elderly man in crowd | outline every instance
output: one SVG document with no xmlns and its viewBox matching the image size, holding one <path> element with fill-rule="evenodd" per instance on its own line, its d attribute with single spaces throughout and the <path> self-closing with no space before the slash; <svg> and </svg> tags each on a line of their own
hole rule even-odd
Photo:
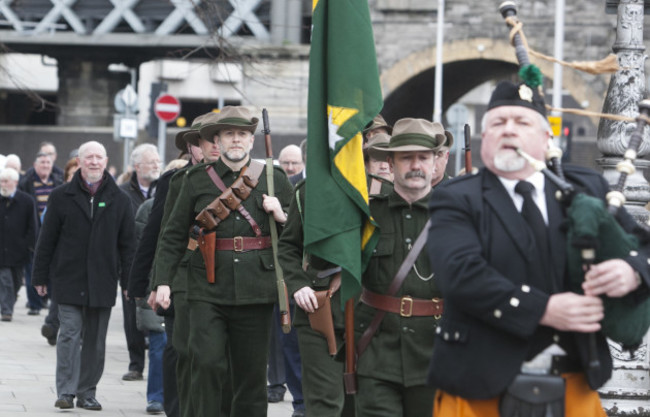
<svg viewBox="0 0 650 417">
<path fill-rule="evenodd" d="M 5 167 L 0 173 L 0 308 L 2 321 L 11 321 L 17 292 L 16 283 L 21 281 L 24 268 L 29 260 L 35 245 L 38 226 L 34 201 L 29 195 L 17 189 L 19 175 L 17 171 L 12 168 Z"/>
<path fill-rule="evenodd" d="M 96 400 L 96 389 L 104 368 L 106 336 L 111 310 L 114 305 L 118 281 L 125 289 L 135 246 L 134 219 L 128 196 L 119 189 L 110 175 L 105 171 L 107 160 L 105 148 L 99 142 L 91 141 L 83 144 L 79 149 L 80 168 L 71 181 L 52 192 L 35 252 L 33 282 L 40 296 L 47 293 L 46 283 L 51 274 L 53 288 L 57 296 L 60 324 L 57 348 L 56 375 L 57 399 L 54 406 L 63 409 L 73 408 L 73 398 L 77 397 L 77 407 L 92 410 L 101 410 L 103 406 Z"/>
<path fill-rule="evenodd" d="M 133 172 L 128 182 L 119 186 L 130 197 L 131 205 L 134 216 L 142 203 L 146 200 L 153 197 L 157 181 L 161 173 L 161 163 L 157 148 L 154 144 L 145 143 L 134 148 L 130 156 Z M 127 372 L 121 378 L 126 381 L 142 380 L 145 363 L 145 334 L 136 327 L 136 310 L 135 301 L 124 292 L 122 296 L 122 303 L 125 335 L 130 359 Z"/>
</svg>

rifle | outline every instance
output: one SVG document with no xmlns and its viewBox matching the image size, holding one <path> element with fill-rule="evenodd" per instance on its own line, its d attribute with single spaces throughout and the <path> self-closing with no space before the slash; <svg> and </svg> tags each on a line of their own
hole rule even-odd
<svg viewBox="0 0 650 417">
<path fill-rule="evenodd" d="M 471 145 L 471 135 L 470 128 L 469 124 L 465 124 L 464 127 L 465 161 L 465 175 L 472 175 L 472 168 Z"/>
<path fill-rule="evenodd" d="M 276 279 L 278 294 L 278 302 L 282 329 L 285 334 L 289 333 L 291 329 L 291 319 L 289 311 L 289 301 L 287 288 L 283 276 L 283 272 L 278 261 L 278 235 L 275 221 L 273 214 L 269 214 L 269 220 L 273 255 L 276 274 Z M 268 190 L 268 194 L 271 198 L 275 196 L 274 188 L 273 157 L 271 142 L 270 128 L 267 109 L 262 109 L 263 121 L 263 131 L 265 140 L 266 154 L 266 169 Z"/>
</svg>

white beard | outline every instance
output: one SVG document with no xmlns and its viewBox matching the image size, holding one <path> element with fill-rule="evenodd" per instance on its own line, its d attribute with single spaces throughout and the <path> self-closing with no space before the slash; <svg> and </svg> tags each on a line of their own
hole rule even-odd
<svg viewBox="0 0 650 417">
<path fill-rule="evenodd" d="M 495 168 L 501 171 L 506 172 L 514 172 L 519 171 L 525 168 L 527 162 L 524 158 L 517 154 L 511 151 L 501 151 L 495 155 L 493 160 Z"/>
<path fill-rule="evenodd" d="M 4 197 L 10 197 L 12 193 L 12 191 L 10 189 L 0 188 L 0 195 Z"/>
<path fill-rule="evenodd" d="M 103 175 L 103 171 L 102 173 L 95 174 L 93 173 L 89 173 L 87 178 L 84 179 L 89 183 L 93 184 L 97 182 L 102 179 Z"/>
</svg>

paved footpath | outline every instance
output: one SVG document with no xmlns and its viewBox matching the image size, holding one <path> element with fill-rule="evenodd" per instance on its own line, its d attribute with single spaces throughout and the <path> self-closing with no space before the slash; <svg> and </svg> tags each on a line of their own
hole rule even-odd
<svg viewBox="0 0 650 417">
<path fill-rule="evenodd" d="M 20 417 L 83 416 L 94 415 L 98 417 L 137 416 L 149 415 L 145 412 L 146 402 L 146 380 L 129 382 L 120 380 L 128 367 L 128 354 L 122 324 L 122 310 L 119 297 L 117 305 L 113 308 L 107 336 L 106 359 L 105 369 L 97 389 L 97 398 L 103 407 L 103 411 L 92 411 L 80 409 L 60 410 L 53 406 L 56 399 L 55 376 L 56 349 L 48 344 L 45 338 L 41 337 L 40 330 L 43 323 L 45 310 L 38 316 L 28 316 L 24 286 L 16 304 L 12 322 L 0 322 L 0 417 Z M 288 392 L 283 403 L 269 404 L 268 417 L 290 417 L 292 413 L 291 399 Z"/>
</svg>

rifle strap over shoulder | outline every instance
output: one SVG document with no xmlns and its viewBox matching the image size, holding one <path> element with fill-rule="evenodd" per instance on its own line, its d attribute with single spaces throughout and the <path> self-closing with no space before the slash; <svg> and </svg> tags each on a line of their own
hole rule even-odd
<svg viewBox="0 0 650 417">
<path fill-rule="evenodd" d="M 387 291 L 386 295 L 390 296 L 394 296 L 402 285 L 409 271 L 413 266 L 426 243 L 428 230 L 432 221 L 429 219 L 420 233 L 413 246 L 400 266 L 392 282 Z M 361 356 L 368 346 L 372 338 L 378 329 L 386 313 L 384 310 L 377 310 L 370 324 L 360 338 L 357 345 L 357 358 Z"/>
</svg>

